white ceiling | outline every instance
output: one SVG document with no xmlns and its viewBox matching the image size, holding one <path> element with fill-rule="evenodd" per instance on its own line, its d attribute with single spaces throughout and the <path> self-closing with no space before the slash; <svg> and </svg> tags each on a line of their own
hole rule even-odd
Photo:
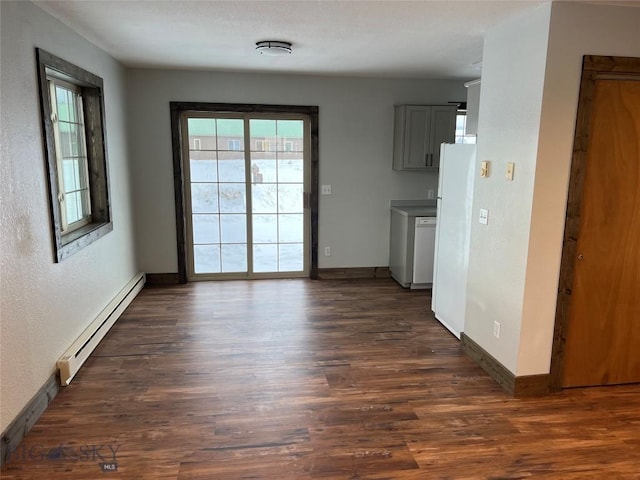
<svg viewBox="0 0 640 480">
<path fill-rule="evenodd" d="M 159 68 L 206 69 L 231 71 L 272 72 L 418 78 L 479 78 L 484 32 L 494 24 L 545 3 L 541 0 L 509 0 L 441 1 L 429 0 L 293 1 L 289 0 L 235 1 L 116 1 L 57 0 L 33 2 L 128 66 Z M 257 54 L 254 43 L 261 40 L 281 40 L 293 43 L 293 54 L 285 57 L 270 57 Z"/>
</svg>

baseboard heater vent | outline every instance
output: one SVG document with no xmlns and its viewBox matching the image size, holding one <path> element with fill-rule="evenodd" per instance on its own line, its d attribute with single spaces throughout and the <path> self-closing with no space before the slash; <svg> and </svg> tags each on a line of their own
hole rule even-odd
<svg viewBox="0 0 640 480">
<path fill-rule="evenodd" d="M 128 283 L 100 313 L 57 362 L 60 374 L 60 382 L 62 386 L 68 386 L 73 378 L 99 343 L 124 311 L 142 289 L 145 283 L 145 273 L 139 273 Z"/>
</svg>

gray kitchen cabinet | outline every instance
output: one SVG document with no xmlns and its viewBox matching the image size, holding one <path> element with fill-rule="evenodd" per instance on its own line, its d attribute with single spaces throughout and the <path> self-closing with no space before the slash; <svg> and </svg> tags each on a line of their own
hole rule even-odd
<svg viewBox="0 0 640 480">
<path fill-rule="evenodd" d="M 457 105 L 400 105 L 395 107 L 394 142 L 393 167 L 395 170 L 416 171 L 437 171 L 439 167 L 440 147 L 441 143 L 453 143 L 455 139 L 455 129 Z"/>
</svg>

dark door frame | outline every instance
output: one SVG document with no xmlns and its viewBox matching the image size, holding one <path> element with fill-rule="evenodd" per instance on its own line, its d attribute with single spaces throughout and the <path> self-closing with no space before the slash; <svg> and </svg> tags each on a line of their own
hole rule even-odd
<svg viewBox="0 0 640 480">
<path fill-rule="evenodd" d="M 319 106 L 311 106 L 244 104 L 210 103 L 194 102 L 170 102 L 174 185 L 176 225 L 178 264 L 178 283 L 187 283 L 186 246 L 186 224 L 184 216 L 185 204 L 183 184 L 181 118 L 183 112 L 250 113 L 291 113 L 307 115 L 310 122 L 310 176 L 311 188 L 309 201 L 311 230 L 310 235 L 310 279 L 318 279 L 318 200 L 319 154 L 318 119 Z"/>
<path fill-rule="evenodd" d="M 565 354 L 564 350 L 569 319 L 574 270 L 582 204 L 583 190 L 590 130 L 590 124 L 596 80 L 605 78 L 610 79 L 622 79 L 640 75 L 640 58 L 624 57 L 598 56 L 583 56 L 583 63 L 577 114 L 568 194 L 557 301 L 550 373 L 550 391 L 558 391 L 562 389 Z"/>
</svg>

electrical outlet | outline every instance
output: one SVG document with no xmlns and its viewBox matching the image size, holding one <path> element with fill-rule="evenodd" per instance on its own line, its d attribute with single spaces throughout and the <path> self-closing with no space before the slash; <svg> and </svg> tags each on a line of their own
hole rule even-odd
<svg viewBox="0 0 640 480">
<path fill-rule="evenodd" d="M 499 338 L 500 337 L 500 333 L 501 325 L 499 322 L 495 321 L 494 320 L 493 333 L 493 334 L 495 338 Z"/>
<path fill-rule="evenodd" d="M 331 248 L 330 246 L 326 246 L 324 250 L 324 255 L 327 256 L 331 256 Z"/>
<path fill-rule="evenodd" d="M 331 190 L 331 185 L 321 185 L 321 194 L 324 195 L 331 195 L 332 191 Z"/>
<path fill-rule="evenodd" d="M 428 189 L 427 194 L 427 199 L 434 199 L 435 197 L 435 191 L 432 189 Z"/>
</svg>

